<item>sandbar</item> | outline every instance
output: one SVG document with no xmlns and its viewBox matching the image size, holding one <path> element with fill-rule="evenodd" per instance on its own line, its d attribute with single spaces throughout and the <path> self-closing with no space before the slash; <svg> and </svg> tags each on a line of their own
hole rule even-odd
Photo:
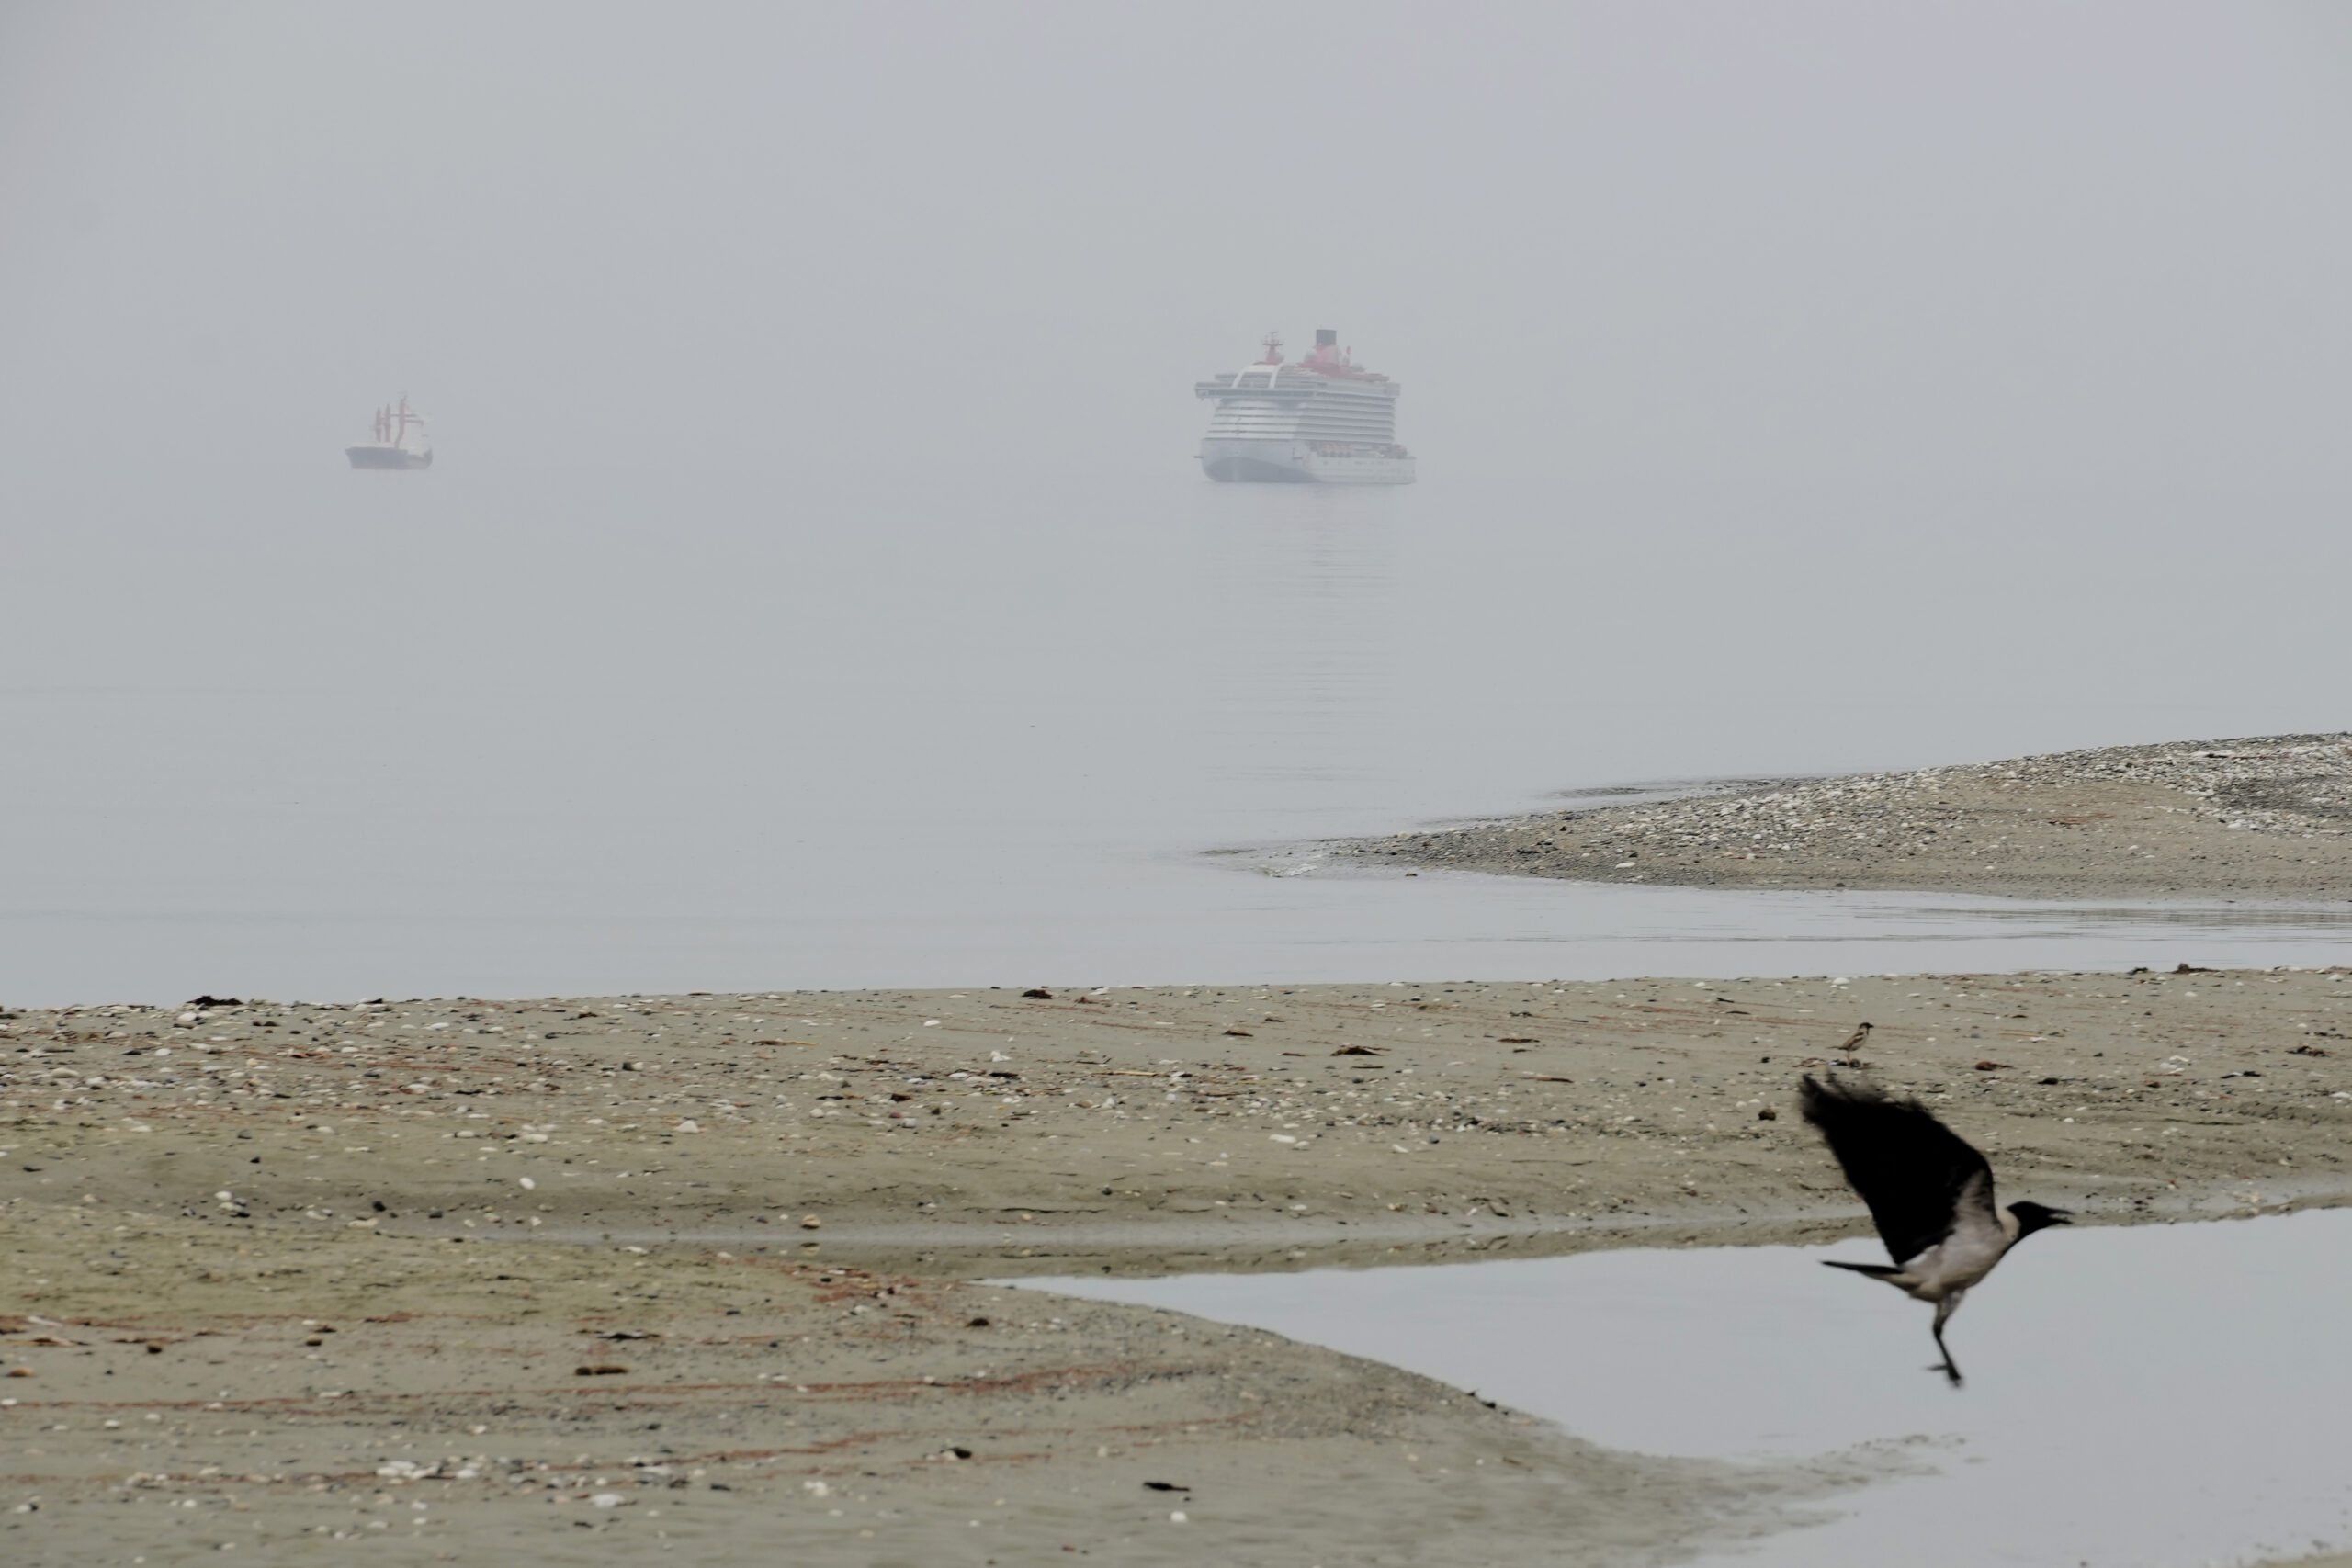
<svg viewBox="0 0 2352 1568">
<path fill-rule="evenodd" d="M 1867 1018 L 1866 1073 L 1923 1099 L 1992 1155 L 2004 1197 L 2037 1197 L 2097 1224 L 2263 1213 L 2352 1199 L 2352 973 L 2332 970 L 1120 988 L 1080 984 L 704 996 L 79 1007 L 0 1017 L 1 1363 L 5 1546 L 14 1562 L 314 1557 L 328 1541 L 373 1539 L 401 1560 L 581 1561 L 659 1550 L 718 1559 L 785 1546 L 808 1563 L 1028 1562 L 1069 1552 L 1125 1562 L 1656 1562 L 1770 1529 L 1875 1472 L 1865 1455 L 1751 1468 L 1620 1454 L 1429 1380 L 1251 1331 L 993 1284 L 1018 1275 L 1389 1265 L 1611 1247 L 1831 1240 L 1868 1224 L 1792 1105 L 1792 1089 Z"/>
</svg>

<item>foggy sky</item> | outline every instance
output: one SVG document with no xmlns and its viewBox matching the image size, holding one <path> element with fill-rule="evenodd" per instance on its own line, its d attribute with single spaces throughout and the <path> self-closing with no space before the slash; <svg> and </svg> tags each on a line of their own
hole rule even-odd
<svg viewBox="0 0 2352 1568">
<path fill-rule="evenodd" d="M 0 452 L 19 502 L 105 482 L 133 488 L 206 463 L 310 464 L 364 434 L 367 410 L 404 389 L 433 416 L 445 466 L 751 472 L 765 465 L 1057 465 L 1126 473 L 1188 465 L 1203 419 L 1191 381 L 1250 358 L 1259 333 L 1336 326 L 1363 359 L 1407 383 L 1400 434 L 1440 470 L 1842 485 L 2332 493 L 2352 483 L 2344 424 L 2352 28 L 2315 4 L 1221 6 L 42 5 L 0 7 Z"/>
</svg>

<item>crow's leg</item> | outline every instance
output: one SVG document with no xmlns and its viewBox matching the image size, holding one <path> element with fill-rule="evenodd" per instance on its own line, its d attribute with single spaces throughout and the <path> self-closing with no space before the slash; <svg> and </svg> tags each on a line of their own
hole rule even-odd
<svg viewBox="0 0 2352 1568">
<path fill-rule="evenodd" d="M 1944 1371 L 1951 1387 L 1957 1388 L 1962 1385 L 1962 1377 L 1945 1343 L 1943 1333 L 1945 1324 L 1960 1303 L 1963 1292 L 1954 1292 L 1938 1303 L 1932 1326 L 1933 1337 L 1943 1359 L 1940 1364 L 1930 1369 Z"/>
</svg>

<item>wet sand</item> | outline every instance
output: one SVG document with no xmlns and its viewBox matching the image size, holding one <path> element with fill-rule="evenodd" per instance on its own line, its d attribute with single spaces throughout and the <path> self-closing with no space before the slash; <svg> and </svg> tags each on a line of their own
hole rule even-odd
<svg viewBox="0 0 2352 1568">
<path fill-rule="evenodd" d="M 223 1542 L 287 1554 L 369 1532 L 410 1553 L 594 1559 L 673 1541 L 712 1553 L 788 1538 L 808 1562 L 1022 1562 L 1064 1547 L 1121 1562 L 1425 1561 L 1441 1538 L 1466 1560 L 1645 1562 L 1747 1529 L 1872 1470 L 1871 1455 L 1764 1472 L 1613 1455 L 1396 1371 L 1168 1314 L 1022 1295 L 976 1280 L 1012 1274 L 1382 1264 L 1613 1247 L 1825 1239 L 1862 1231 L 1861 1215 L 1789 1102 L 1794 1081 L 1870 1018 L 1869 1071 L 1928 1099 L 1992 1152 L 2006 1192 L 2073 1207 L 2092 1224 L 2268 1211 L 2352 1197 L 2352 976 L 2333 972 L 1308 987 L 799 993 L 553 1001 L 68 1010 L 8 1016 L 0 1097 L 0 1236 L 9 1256 L 0 1427 L 0 1521 L 14 1561 L 171 1560 Z"/>
<path fill-rule="evenodd" d="M 1444 829 L 1316 846 L 1314 852 L 1363 865 L 1444 868 L 1509 874 L 1697 886 L 1946 891 L 2042 898 L 2223 898 L 2342 904 L 2352 897 L 2352 737 L 2315 735 L 2101 749 L 1980 764 L 1828 779 L 1699 785 L 1675 798 L 1614 806 L 1598 804 Z"/>
<path fill-rule="evenodd" d="M 60 1276 L 119 1252 L 125 1286 L 103 1310 L 10 1322 L 9 1358 L 32 1374 L 9 1382 L 1 1542 L 15 1564 L 238 1560 L 315 1563 L 364 1549 L 367 1561 L 610 1562 L 675 1552 L 681 1561 L 891 1564 L 1037 1562 L 1070 1554 L 1137 1563 L 1294 1562 L 1307 1547 L 1335 1562 L 1413 1563 L 1468 1549 L 1476 1561 L 1636 1562 L 1770 1526 L 1784 1509 L 1871 1473 L 1869 1456 L 1767 1470 L 1612 1454 L 1416 1376 L 1257 1334 L 1140 1309 L 712 1251 L 648 1254 L 376 1237 L 265 1235 L 215 1258 L 187 1221 L 150 1220 L 124 1237 L 80 1233 L 63 1248 L 18 1249 L 19 1266 Z"/>
</svg>

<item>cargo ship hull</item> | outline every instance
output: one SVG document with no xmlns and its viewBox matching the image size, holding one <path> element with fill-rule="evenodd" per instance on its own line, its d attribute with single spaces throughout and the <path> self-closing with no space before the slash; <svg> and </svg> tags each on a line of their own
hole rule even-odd
<svg viewBox="0 0 2352 1568">
<path fill-rule="evenodd" d="M 407 470 L 430 468 L 432 459 L 430 452 L 417 453 L 389 446 L 359 446 L 346 448 L 346 455 L 352 468 Z"/>
</svg>

